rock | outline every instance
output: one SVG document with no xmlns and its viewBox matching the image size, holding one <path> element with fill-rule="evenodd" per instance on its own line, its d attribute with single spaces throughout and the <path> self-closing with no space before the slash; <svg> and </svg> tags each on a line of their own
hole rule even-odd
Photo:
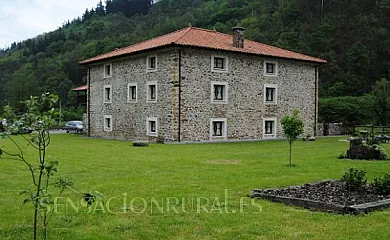
<svg viewBox="0 0 390 240">
<path fill-rule="evenodd" d="M 149 142 L 147 141 L 134 141 L 133 144 L 133 146 L 138 147 L 145 147 L 149 146 Z"/>
<path fill-rule="evenodd" d="M 358 147 L 363 146 L 362 140 L 360 139 L 354 139 L 350 140 L 350 148 L 354 147 Z"/>
<path fill-rule="evenodd" d="M 313 136 L 311 137 L 310 138 L 309 136 L 308 141 L 315 141 L 315 137 Z"/>
</svg>

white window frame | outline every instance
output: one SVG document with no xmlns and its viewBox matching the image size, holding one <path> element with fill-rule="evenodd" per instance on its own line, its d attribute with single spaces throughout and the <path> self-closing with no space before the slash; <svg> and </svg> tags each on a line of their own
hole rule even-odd
<svg viewBox="0 0 390 240">
<path fill-rule="evenodd" d="M 158 60 L 157 55 L 150 55 L 152 56 L 147 56 L 146 61 L 146 66 L 147 72 L 154 72 L 158 70 Z M 155 58 L 155 68 L 151 68 L 150 65 L 150 60 L 151 58 Z"/>
<path fill-rule="evenodd" d="M 229 63 L 228 58 L 227 56 L 216 55 L 212 55 L 211 58 L 211 70 L 212 72 L 227 73 L 229 68 L 229 64 L 227 63 Z M 224 69 L 216 68 L 215 69 L 214 63 L 214 59 L 216 58 L 220 58 L 224 59 L 225 64 L 225 68 Z"/>
<path fill-rule="evenodd" d="M 271 76 L 275 77 L 278 76 L 278 62 L 274 61 L 264 61 L 264 67 L 263 65 L 264 70 L 263 74 L 265 75 L 263 76 Z M 275 72 L 271 74 L 269 73 L 267 73 L 267 64 L 274 64 L 274 70 Z"/>
<path fill-rule="evenodd" d="M 147 93 L 146 100 L 147 102 L 152 103 L 156 103 L 158 98 L 158 88 L 157 81 L 148 81 L 147 84 L 146 95 Z M 150 90 L 149 86 L 152 86 L 150 85 L 155 85 L 155 99 L 151 99 L 150 96 Z"/>
<path fill-rule="evenodd" d="M 226 82 L 211 81 L 211 93 L 210 100 L 211 98 L 211 103 L 218 104 L 227 104 L 228 102 L 228 83 Z M 214 86 L 216 85 L 223 85 L 224 87 L 224 99 L 222 100 L 215 100 L 214 97 Z"/>
<path fill-rule="evenodd" d="M 157 137 L 158 135 L 158 118 L 156 117 L 148 117 L 146 123 L 146 133 L 148 136 L 152 136 Z M 156 123 L 156 129 L 155 133 L 149 131 L 150 127 L 150 122 L 153 121 Z"/>
<path fill-rule="evenodd" d="M 264 90 L 263 88 L 264 96 L 264 104 L 267 105 L 276 105 L 277 103 L 278 94 L 276 93 L 278 92 L 277 89 L 277 84 L 264 84 Z M 266 98 L 266 89 L 268 88 L 272 88 L 276 89 L 274 91 L 274 101 L 267 101 Z"/>
<path fill-rule="evenodd" d="M 138 88 L 137 83 L 128 83 L 127 87 L 128 93 L 127 102 L 130 103 L 136 103 L 138 99 Z M 130 87 L 135 87 L 136 91 L 136 94 L 135 99 L 131 99 L 131 96 L 132 92 L 130 91 Z"/>
<path fill-rule="evenodd" d="M 112 63 L 108 63 L 110 64 L 104 64 L 103 68 L 105 68 L 103 70 L 104 74 L 104 78 L 108 78 L 112 77 L 112 72 L 113 74 L 112 69 L 113 71 L 112 67 Z M 110 73 L 109 76 L 106 72 L 106 67 L 109 66 L 110 66 Z"/>
<path fill-rule="evenodd" d="M 112 85 L 104 85 L 103 92 L 103 102 L 106 103 L 112 103 L 112 95 L 113 97 L 112 90 Z M 107 99 L 106 90 L 106 89 L 110 89 L 109 95 L 109 99 Z"/>
<path fill-rule="evenodd" d="M 113 128 L 113 124 L 112 115 L 104 115 L 103 119 L 103 123 L 104 131 L 107 132 L 111 132 Z M 110 126 L 107 126 L 107 121 L 105 120 L 110 119 Z"/>
<path fill-rule="evenodd" d="M 225 118 L 210 118 L 210 139 L 213 140 L 226 140 L 227 138 L 227 119 Z M 222 132 L 223 130 L 222 136 L 214 136 L 213 133 L 213 122 L 223 122 L 223 127 Z"/>
<path fill-rule="evenodd" d="M 277 118 L 263 118 L 263 138 L 276 138 L 277 134 Z M 266 134 L 266 127 L 265 125 L 266 121 L 272 121 L 274 122 L 274 126 L 273 133 L 271 134 Z"/>
</svg>

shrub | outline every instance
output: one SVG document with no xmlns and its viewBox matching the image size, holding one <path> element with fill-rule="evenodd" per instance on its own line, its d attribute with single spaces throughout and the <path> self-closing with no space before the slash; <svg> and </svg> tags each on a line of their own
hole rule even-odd
<svg viewBox="0 0 390 240">
<path fill-rule="evenodd" d="M 62 109 L 62 120 L 65 121 L 79 120 L 83 120 L 83 113 L 86 112 L 85 108 L 81 107 L 77 108 L 71 107 L 67 108 Z"/>
<path fill-rule="evenodd" d="M 390 193 L 390 173 L 386 173 L 383 178 L 379 177 L 374 179 L 372 183 L 371 184 L 376 194 L 385 195 L 389 195 Z"/>
<path fill-rule="evenodd" d="M 347 155 L 345 153 L 341 153 L 338 158 L 339 159 L 347 159 Z"/>
<path fill-rule="evenodd" d="M 387 153 L 383 147 L 377 144 L 375 144 L 371 147 L 375 148 L 378 152 L 379 150 L 380 155 L 380 159 L 384 160 L 388 159 L 388 157 Z"/>
<path fill-rule="evenodd" d="M 367 183 L 366 172 L 365 170 L 361 170 L 354 168 L 349 168 L 349 169 L 347 172 L 346 171 L 341 179 L 341 180 L 345 182 L 346 186 L 347 189 L 351 191 L 361 191 L 365 189 L 366 183 Z"/>
<path fill-rule="evenodd" d="M 330 123 L 335 122 L 350 123 L 355 122 L 361 124 L 370 123 L 374 120 L 372 114 L 372 104 L 371 95 L 364 95 L 366 96 L 356 97 L 347 96 L 343 97 L 333 97 L 323 98 L 319 99 L 318 108 L 319 106 L 319 122 L 325 122 Z"/>
</svg>

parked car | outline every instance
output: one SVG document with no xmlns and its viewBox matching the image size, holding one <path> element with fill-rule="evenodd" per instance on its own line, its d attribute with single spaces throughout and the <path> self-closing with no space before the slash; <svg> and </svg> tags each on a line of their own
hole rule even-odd
<svg viewBox="0 0 390 240">
<path fill-rule="evenodd" d="M 30 127 L 24 127 L 23 130 L 23 134 L 28 134 L 32 133 L 33 129 Z"/>
<path fill-rule="evenodd" d="M 25 128 L 24 123 L 20 122 L 16 122 L 15 124 L 14 122 L 13 131 L 12 129 L 11 134 L 15 135 L 20 134 L 28 134 L 32 133 L 33 129 L 30 127 L 26 127 Z M 1 121 L 0 128 L 1 130 L 2 128 L 4 129 L 8 124 L 6 119 L 2 119 Z"/>
<path fill-rule="evenodd" d="M 84 125 L 83 121 L 71 121 L 67 122 L 67 123 L 65 127 L 66 133 L 72 132 L 72 131 L 76 133 L 82 133 L 84 129 Z"/>
</svg>

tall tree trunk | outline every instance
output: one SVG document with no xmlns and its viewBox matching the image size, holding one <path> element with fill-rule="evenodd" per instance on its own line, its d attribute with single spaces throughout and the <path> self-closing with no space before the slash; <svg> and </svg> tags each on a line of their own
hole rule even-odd
<svg viewBox="0 0 390 240">
<path fill-rule="evenodd" d="M 290 141 L 289 144 L 290 144 L 289 155 L 289 166 L 292 166 L 292 141 Z"/>
</svg>

